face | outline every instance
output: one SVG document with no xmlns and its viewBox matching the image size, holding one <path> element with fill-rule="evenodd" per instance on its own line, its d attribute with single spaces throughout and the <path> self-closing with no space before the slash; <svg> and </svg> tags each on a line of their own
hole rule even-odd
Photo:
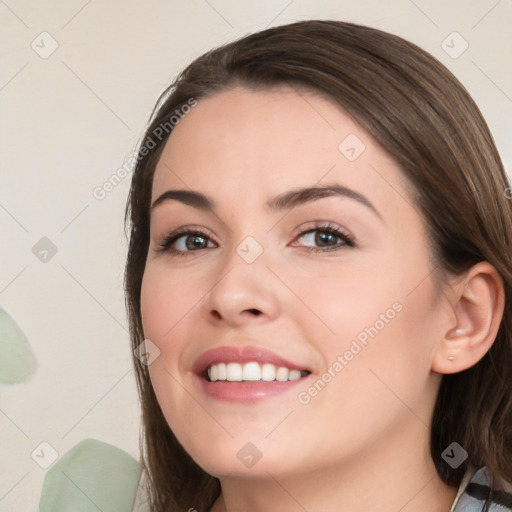
<svg viewBox="0 0 512 512">
<path fill-rule="evenodd" d="M 285 474 L 343 464 L 367 450 L 410 436 L 425 436 L 440 378 L 430 370 L 442 309 L 432 277 L 425 230 L 397 164 L 341 108 L 315 94 L 283 88 L 264 92 L 237 88 L 200 101 L 174 128 L 157 166 L 152 191 L 151 238 L 142 285 L 141 303 L 144 332 L 157 356 L 149 367 L 152 384 L 170 428 L 193 459 L 211 475 L 251 476 Z"/>
</svg>

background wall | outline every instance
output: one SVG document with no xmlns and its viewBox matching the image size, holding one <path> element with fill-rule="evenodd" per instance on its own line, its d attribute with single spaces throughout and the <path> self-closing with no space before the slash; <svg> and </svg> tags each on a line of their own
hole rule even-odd
<svg viewBox="0 0 512 512">
<path fill-rule="evenodd" d="M 85 438 L 95 438 L 117 446 L 137 458 L 139 414 L 129 349 L 122 280 L 126 243 L 123 230 L 124 206 L 129 186 L 130 173 L 110 190 L 102 185 L 129 159 L 159 94 L 185 64 L 211 47 L 262 28 L 308 18 L 330 18 L 357 22 L 393 32 L 420 45 L 447 65 L 468 89 L 484 113 L 510 174 L 512 161 L 511 127 L 512 111 L 512 0 L 392 0 L 385 2 L 365 0 L 249 0 L 173 0 L 169 1 L 103 0 L 0 0 L 0 303 L 25 334 L 29 344 L 17 361 L 22 382 L 8 384 L 1 363 L 11 357 L 13 348 L 0 341 L 0 511 L 37 511 L 45 471 L 64 453 Z M 28 369 L 31 351 L 38 363 L 35 372 Z M 23 372 L 33 375 L 23 380 Z"/>
</svg>

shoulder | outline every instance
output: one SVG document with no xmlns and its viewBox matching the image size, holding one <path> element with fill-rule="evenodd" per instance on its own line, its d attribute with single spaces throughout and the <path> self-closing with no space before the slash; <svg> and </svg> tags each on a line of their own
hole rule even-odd
<svg viewBox="0 0 512 512">
<path fill-rule="evenodd" d="M 504 491 L 493 491 L 491 496 L 490 487 L 490 476 L 486 467 L 482 467 L 478 469 L 473 468 L 468 469 L 461 483 L 457 497 L 450 512 L 512 512 L 512 486 L 507 482 L 503 482 Z"/>
</svg>

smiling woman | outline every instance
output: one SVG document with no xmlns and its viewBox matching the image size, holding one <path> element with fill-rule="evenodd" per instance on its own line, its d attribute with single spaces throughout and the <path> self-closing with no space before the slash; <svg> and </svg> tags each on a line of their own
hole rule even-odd
<svg viewBox="0 0 512 512">
<path fill-rule="evenodd" d="M 512 285 L 512 206 L 505 193 L 509 184 L 489 129 L 468 93 L 444 66 L 413 44 L 378 30 L 341 21 L 306 21 L 265 30 L 209 52 L 192 62 L 161 97 L 140 146 L 182 105 L 195 104 L 168 133 L 137 158 L 126 213 L 131 232 L 125 282 L 133 350 L 139 354 L 141 342 L 156 355 L 145 361 L 134 358 L 143 416 L 142 455 L 143 474 L 138 505 L 152 511 L 348 511 L 411 512 L 500 511 L 512 507 L 509 483 L 512 472 Z"/>
</svg>

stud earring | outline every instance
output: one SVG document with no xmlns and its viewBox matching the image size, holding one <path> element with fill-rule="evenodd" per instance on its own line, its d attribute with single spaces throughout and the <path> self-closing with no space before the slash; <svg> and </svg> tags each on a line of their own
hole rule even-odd
<svg viewBox="0 0 512 512">
<path fill-rule="evenodd" d="M 454 359 L 454 356 L 450 356 L 447 358 L 451 361 L 455 360 Z"/>
<path fill-rule="evenodd" d="M 460 335 L 464 334 L 464 330 L 460 328 L 456 329 L 455 333 L 456 335 Z"/>
</svg>

